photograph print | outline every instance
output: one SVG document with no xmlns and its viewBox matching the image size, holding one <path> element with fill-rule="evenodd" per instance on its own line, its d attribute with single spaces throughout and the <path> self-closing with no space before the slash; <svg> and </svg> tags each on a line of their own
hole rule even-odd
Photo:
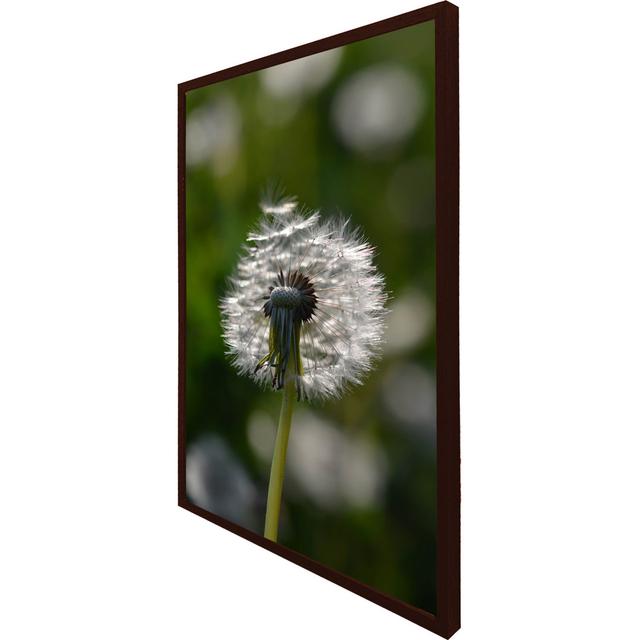
<svg viewBox="0 0 640 640">
<path fill-rule="evenodd" d="M 459 523 L 457 239 L 457 8 L 446 2 L 179 84 L 180 383 L 179 416 L 179 505 L 448 638 L 459 626 Z"/>
</svg>

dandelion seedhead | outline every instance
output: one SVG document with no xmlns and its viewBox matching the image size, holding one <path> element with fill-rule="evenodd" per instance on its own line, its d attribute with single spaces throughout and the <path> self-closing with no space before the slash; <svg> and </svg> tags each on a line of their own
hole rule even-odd
<svg viewBox="0 0 640 640">
<path fill-rule="evenodd" d="M 250 233 L 225 297 L 221 302 L 223 333 L 233 364 L 239 372 L 275 389 L 282 389 L 287 371 L 295 377 L 298 398 L 326 398 L 339 396 L 347 386 L 360 384 L 380 351 L 383 339 L 386 296 L 383 277 L 376 269 L 372 261 L 374 250 L 357 230 L 350 229 L 348 219 L 322 220 L 318 211 L 308 212 L 299 207 L 295 199 L 285 198 L 261 202 L 263 215 L 255 232 Z"/>
</svg>

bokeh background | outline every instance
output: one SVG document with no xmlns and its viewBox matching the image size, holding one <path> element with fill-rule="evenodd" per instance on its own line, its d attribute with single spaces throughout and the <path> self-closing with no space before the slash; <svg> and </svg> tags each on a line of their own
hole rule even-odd
<svg viewBox="0 0 640 640">
<path fill-rule="evenodd" d="M 276 184 L 310 208 L 319 208 L 326 216 L 342 213 L 351 217 L 378 251 L 375 263 L 384 274 L 391 297 L 384 356 L 365 384 L 338 401 L 296 405 L 288 454 L 279 541 L 286 546 L 413 605 L 435 613 L 436 486 L 435 463 L 435 106 L 434 25 L 429 22 L 188 92 L 186 139 L 187 256 L 187 347 L 186 359 L 187 493 L 193 503 L 261 534 L 280 396 L 236 375 L 225 356 L 218 305 L 247 233 L 259 218 L 258 202 L 266 187 Z"/>
</svg>

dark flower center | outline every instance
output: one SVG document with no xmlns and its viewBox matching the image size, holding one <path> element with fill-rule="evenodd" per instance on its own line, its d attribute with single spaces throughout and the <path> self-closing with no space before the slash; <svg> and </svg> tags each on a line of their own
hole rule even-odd
<svg viewBox="0 0 640 640">
<path fill-rule="evenodd" d="M 263 305 L 263 310 L 266 317 L 271 317 L 275 308 L 287 309 L 293 311 L 292 321 L 307 322 L 311 320 L 317 306 L 317 298 L 313 284 L 308 277 L 297 271 L 289 272 L 286 276 L 280 271 L 273 285 L 269 287 L 270 294 L 263 298 L 268 301 Z"/>
<path fill-rule="evenodd" d="M 284 287 L 278 286 L 271 289 L 270 300 L 273 306 L 278 307 L 282 307 L 290 309 L 294 309 L 300 306 L 301 302 L 301 293 L 296 287 Z"/>
</svg>

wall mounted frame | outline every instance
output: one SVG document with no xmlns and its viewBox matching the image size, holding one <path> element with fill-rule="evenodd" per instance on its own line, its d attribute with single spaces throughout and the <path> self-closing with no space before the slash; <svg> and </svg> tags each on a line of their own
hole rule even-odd
<svg viewBox="0 0 640 640">
<path fill-rule="evenodd" d="M 458 113 L 458 8 L 448 1 L 426 7 L 213 73 L 178 85 L 178 213 L 179 267 L 179 356 L 178 505 L 262 547 L 386 608 L 447 639 L 460 627 L 460 506 L 458 294 L 459 148 Z M 283 545 L 272 542 L 261 535 L 197 505 L 187 496 L 187 467 L 187 238 L 186 135 L 187 94 L 197 89 L 311 55 L 420 24 L 432 20 L 435 25 L 435 187 L 436 286 L 437 414 L 436 457 L 437 491 L 436 610 L 431 612 L 415 607 Z"/>
</svg>

